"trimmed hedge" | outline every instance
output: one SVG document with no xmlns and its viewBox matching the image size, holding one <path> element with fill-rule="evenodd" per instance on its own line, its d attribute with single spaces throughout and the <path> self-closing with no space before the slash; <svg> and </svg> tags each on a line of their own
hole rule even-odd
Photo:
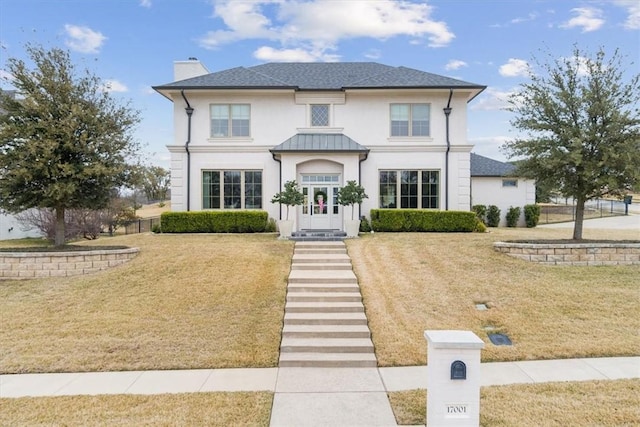
<svg viewBox="0 0 640 427">
<path fill-rule="evenodd" d="M 525 217 L 526 227 L 533 228 L 537 226 L 541 212 L 540 205 L 530 204 L 524 206 L 524 213 Z"/>
<path fill-rule="evenodd" d="M 165 212 L 161 214 L 161 231 L 164 233 L 243 233 L 264 232 L 268 223 L 268 213 L 265 211 L 246 211 L 201 211 L 179 212 Z"/>
<path fill-rule="evenodd" d="M 371 226 L 374 231 L 393 232 L 473 232 L 476 228 L 476 216 L 474 212 L 456 211 L 440 211 L 413 209 L 371 209 Z"/>
</svg>

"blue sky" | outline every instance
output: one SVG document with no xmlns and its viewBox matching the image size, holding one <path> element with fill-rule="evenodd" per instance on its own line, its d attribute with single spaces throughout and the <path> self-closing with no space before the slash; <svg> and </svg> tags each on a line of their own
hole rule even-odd
<svg viewBox="0 0 640 427">
<path fill-rule="evenodd" d="M 592 54 L 601 46 L 610 54 L 617 48 L 625 56 L 628 74 L 639 72 L 640 50 L 640 0 L 441 0 L 415 1 L 369 0 L 51 0 L 1 0 L 0 5 L 0 86 L 5 89 L 11 88 L 11 76 L 5 72 L 7 57 L 24 58 L 24 44 L 28 42 L 69 49 L 77 66 L 88 68 L 110 84 L 113 96 L 131 101 L 144 117 L 135 135 L 146 148 L 148 162 L 168 167 L 169 154 L 164 145 L 173 143 L 171 103 L 150 88 L 172 81 L 173 61 L 196 57 L 212 72 L 239 66 L 248 66 L 277 61 L 373 61 L 395 66 L 401 65 L 481 84 L 488 88 L 469 105 L 468 137 L 476 153 L 505 161 L 498 147 L 514 135 L 509 126 L 510 115 L 504 111 L 506 96 L 527 80 L 526 70 L 533 57 L 546 60 L 548 53 L 555 57 L 571 56 L 574 44 Z"/>
</svg>

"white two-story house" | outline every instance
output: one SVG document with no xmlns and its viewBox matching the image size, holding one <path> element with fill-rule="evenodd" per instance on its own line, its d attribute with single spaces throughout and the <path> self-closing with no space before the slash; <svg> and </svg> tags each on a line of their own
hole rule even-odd
<svg viewBox="0 0 640 427">
<path fill-rule="evenodd" d="M 471 177 L 470 154 L 472 147 L 467 140 L 467 104 L 483 90 L 484 86 L 409 68 L 370 63 L 270 63 L 249 67 L 241 67 L 210 73 L 197 59 L 175 62 L 175 82 L 153 87 L 174 103 L 174 144 L 168 146 L 171 156 L 172 209 L 176 211 L 218 209 L 264 209 L 275 219 L 285 219 L 286 207 L 271 203 L 271 199 L 290 179 L 298 182 L 305 196 L 305 204 L 292 209 L 290 216 L 295 222 L 294 230 L 343 229 L 343 220 L 350 219 L 351 211 L 336 204 L 337 190 L 351 179 L 361 183 L 369 197 L 363 204 L 360 214 L 367 217 L 373 208 L 461 210 L 471 210 Z"/>
</svg>

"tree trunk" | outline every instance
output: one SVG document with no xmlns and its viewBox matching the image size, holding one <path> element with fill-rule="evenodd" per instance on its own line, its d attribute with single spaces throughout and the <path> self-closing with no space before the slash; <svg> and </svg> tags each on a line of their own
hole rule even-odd
<svg viewBox="0 0 640 427">
<path fill-rule="evenodd" d="M 578 197 L 576 201 L 575 223 L 574 225 L 573 240 L 581 240 L 582 236 L 584 216 L 584 209 L 586 200 L 582 197 Z"/>
<path fill-rule="evenodd" d="M 56 219 L 55 234 L 55 238 L 54 242 L 55 246 L 63 246 L 65 243 L 65 208 L 59 206 L 56 210 Z"/>
</svg>

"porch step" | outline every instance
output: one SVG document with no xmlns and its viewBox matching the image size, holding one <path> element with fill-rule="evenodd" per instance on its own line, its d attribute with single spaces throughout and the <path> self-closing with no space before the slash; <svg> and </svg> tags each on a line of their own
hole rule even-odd
<svg viewBox="0 0 640 427">
<path fill-rule="evenodd" d="M 351 264 L 343 263 L 327 263 L 329 262 L 321 263 L 293 263 L 291 267 L 292 270 L 334 270 L 332 271 L 341 270 L 347 270 L 352 271 L 352 267 Z"/>
<path fill-rule="evenodd" d="M 295 338 L 370 338 L 370 332 L 367 325 L 284 325 L 282 337 Z"/>
<path fill-rule="evenodd" d="M 289 294 L 293 293 L 316 292 L 356 292 L 360 293 L 360 289 L 357 284 L 325 283 L 289 283 L 287 290 Z"/>
<path fill-rule="evenodd" d="M 341 241 L 346 238 L 346 234 L 344 231 L 334 230 L 302 230 L 300 231 L 293 232 L 289 239 L 298 242 L 302 242 L 323 241 L 327 242 L 334 241 Z"/>
<path fill-rule="evenodd" d="M 357 284 L 357 279 L 352 270 L 294 270 L 292 269 L 289 276 L 289 283 L 328 283 L 351 284 Z"/>
<path fill-rule="evenodd" d="M 376 356 L 372 353 L 283 353 L 282 352 L 279 365 L 282 367 L 330 367 L 377 367 Z"/>
<path fill-rule="evenodd" d="M 340 263 L 351 264 L 351 261 L 349 257 L 346 253 L 327 254 L 301 253 L 294 253 L 292 259 L 292 263 L 296 264 L 297 263 L 311 264 L 318 263 Z"/>
<path fill-rule="evenodd" d="M 364 305 L 360 302 L 287 302 L 285 308 L 285 313 L 345 313 L 364 312 Z"/>
<path fill-rule="evenodd" d="M 371 339 L 365 338 L 340 339 L 330 338 L 320 338 L 306 339 L 283 337 L 281 345 L 281 352 L 286 353 L 294 353 L 298 352 L 305 353 L 372 353 L 374 348 Z"/>
<path fill-rule="evenodd" d="M 286 300 L 289 302 L 361 302 L 362 298 L 360 292 L 291 292 L 287 294 Z"/>
<path fill-rule="evenodd" d="M 287 325 L 367 325 L 367 319 L 364 312 L 327 312 L 323 313 L 315 312 L 286 312 L 284 318 L 284 324 Z"/>
</svg>

